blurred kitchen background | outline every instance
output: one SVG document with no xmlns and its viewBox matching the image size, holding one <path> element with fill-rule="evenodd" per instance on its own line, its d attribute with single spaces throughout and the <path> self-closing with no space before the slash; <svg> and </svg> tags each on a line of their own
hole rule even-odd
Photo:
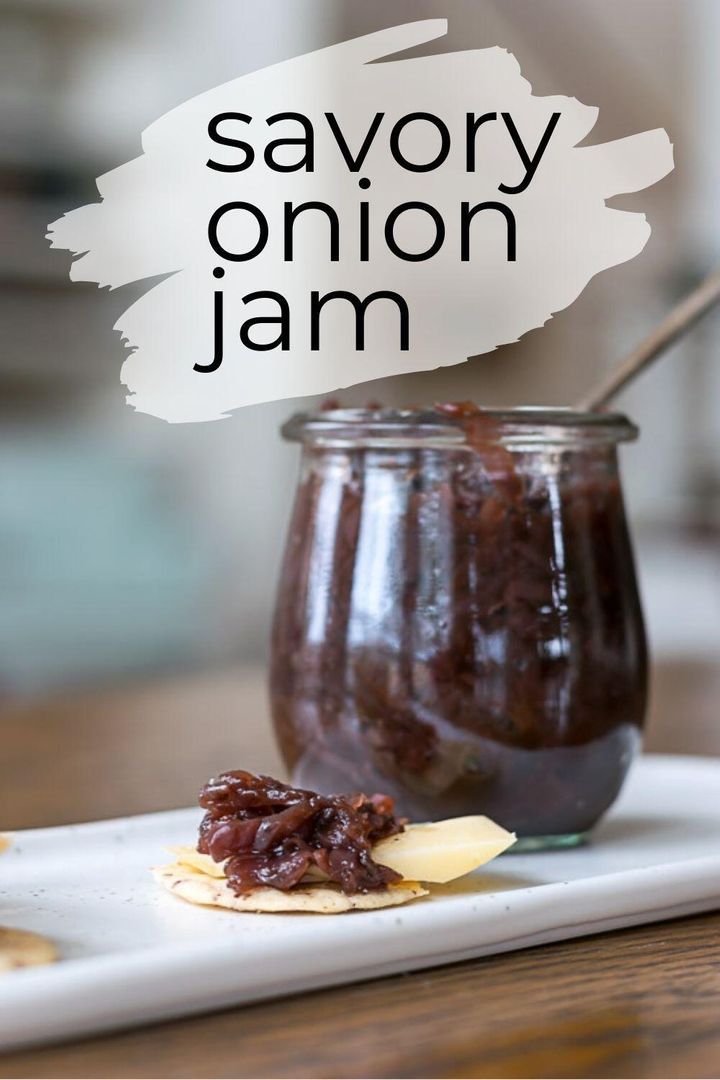
<svg viewBox="0 0 720 1080">
<path fill-rule="evenodd" d="M 613 204 L 646 211 L 654 234 L 640 258 L 597 276 L 573 306 L 516 345 L 454 368 L 356 387 L 342 395 L 347 404 L 376 398 L 395 404 L 471 397 L 484 404 L 570 403 L 712 265 L 720 262 L 720 3 L 713 0 L 230 0 L 0 0 L 0 411 L 0 692 L 8 705 L 73 691 L 181 677 L 202 688 L 230 669 L 252 671 L 260 688 L 276 575 L 295 481 L 296 448 L 281 444 L 277 427 L 293 409 L 315 403 L 286 401 L 243 410 L 230 420 L 172 427 L 126 407 L 119 375 L 124 349 L 112 326 L 132 290 L 111 293 L 68 281 L 69 257 L 48 248 L 45 226 L 64 211 L 95 198 L 94 177 L 139 153 L 141 129 L 181 100 L 242 73 L 304 51 L 413 18 L 448 16 L 449 36 L 419 51 L 500 45 L 514 51 L 537 94 L 567 93 L 601 109 L 593 142 L 663 126 L 675 144 L 676 170 L 660 184 Z M 720 681 L 720 318 L 716 315 L 649 373 L 621 403 L 643 430 L 642 442 L 623 451 L 628 497 L 639 553 L 643 592 L 665 706 L 681 679 L 692 693 Z M 665 714 L 666 746 L 695 748 L 686 715 Z M 718 732 L 714 709 L 697 722 Z M 201 688 L 191 700 L 200 713 L 208 700 Z"/>
</svg>

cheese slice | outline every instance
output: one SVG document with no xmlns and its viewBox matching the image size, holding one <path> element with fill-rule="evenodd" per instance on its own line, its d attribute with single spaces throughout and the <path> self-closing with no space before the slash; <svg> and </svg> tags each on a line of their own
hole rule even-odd
<svg viewBox="0 0 720 1080">
<path fill-rule="evenodd" d="M 403 832 L 380 842 L 373 847 L 373 858 L 377 863 L 387 866 L 401 874 L 404 878 L 433 883 L 445 883 L 462 876 L 483 865 L 509 848 L 515 841 L 515 836 L 484 816 L 468 816 L 433 822 L 407 825 Z"/>
<path fill-rule="evenodd" d="M 211 877 L 221 879 L 225 877 L 224 862 L 215 862 L 209 855 L 198 852 L 196 848 L 189 845 L 172 845 L 167 849 L 174 854 L 178 862 L 186 866 L 202 872 Z"/>
<path fill-rule="evenodd" d="M 372 853 L 375 861 L 400 873 L 403 879 L 418 882 L 445 883 L 460 877 L 485 864 L 510 847 L 515 841 L 515 836 L 484 816 L 468 816 L 435 822 L 408 825 L 403 832 L 380 842 L 373 847 Z M 218 879 L 224 877 L 224 863 L 218 863 L 190 846 L 175 846 L 170 849 L 180 863 Z"/>
</svg>

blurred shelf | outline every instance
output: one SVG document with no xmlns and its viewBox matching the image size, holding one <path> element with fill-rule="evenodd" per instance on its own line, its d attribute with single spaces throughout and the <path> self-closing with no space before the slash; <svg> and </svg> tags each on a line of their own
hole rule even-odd
<svg viewBox="0 0 720 1080">
<path fill-rule="evenodd" d="M 46 236 L 48 225 L 62 215 L 67 209 L 66 199 L 34 198 L 20 197 L 6 194 L 0 196 L 0 218 L 4 240 L 0 248 L 0 283 L 3 288 L 31 287 L 53 285 L 63 287 L 72 285 L 68 275 L 70 256 L 66 253 L 52 251 Z"/>
<path fill-rule="evenodd" d="M 138 8 L 143 6 L 142 0 L 0 0 L 0 10 L 19 11 L 25 12 L 29 10 L 41 14 L 46 12 L 53 15 L 62 14 L 80 14 L 97 18 L 104 18 L 106 12 L 114 13 L 134 6 Z"/>
<path fill-rule="evenodd" d="M 720 662 L 720 548 L 716 540 L 699 540 L 667 527 L 649 531 L 647 527 L 636 529 L 636 543 L 641 591 L 652 655 L 657 659 L 670 660 L 688 660 L 703 659 Z"/>
</svg>

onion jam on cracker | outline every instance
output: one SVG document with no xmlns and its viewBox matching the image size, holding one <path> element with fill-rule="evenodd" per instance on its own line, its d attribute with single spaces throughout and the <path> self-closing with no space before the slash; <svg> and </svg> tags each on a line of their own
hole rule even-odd
<svg viewBox="0 0 720 1080">
<path fill-rule="evenodd" d="M 289 786 L 273 779 L 239 770 L 222 774 L 205 785 L 200 794 L 200 804 L 206 812 L 200 827 L 198 850 L 218 862 L 225 861 L 225 874 L 232 889 L 238 896 L 260 886 L 288 889 L 298 885 L 314 866 L 347 895 L 377 891 L 401 880 L 398 873 L 375 862 L 372 855 L 372 845 L 402 831 L 404 825 L 393 815 L 393 800 L 386 796 L 340 795 L 325 796 Z"/>
<path fill-rule="evenodd" d="M 173 894 L 191 903 L 240 911 L 273 913 L 300 912 L 334 914 L 352 910 L 370 910 L 401 904 L 429 894 L 420 882 L 444 883 L 462 876 L 491 860 L 514 843 L 516 837 L 485 817 L 475 816 L 409 825 L 395 817 L 392 798 L 382 795 L 321 795 L 243 771 L 223 772 L 202 789 L 199 802 L 206 812 L 200 826 L 198 848 L 183 845 L 170 848 L 177 861 L 153 870 L 156 881 Z"/>
</svg>

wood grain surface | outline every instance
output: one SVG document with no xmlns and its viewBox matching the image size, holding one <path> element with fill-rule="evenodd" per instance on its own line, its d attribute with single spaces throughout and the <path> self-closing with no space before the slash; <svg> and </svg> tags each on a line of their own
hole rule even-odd
<svg viewBox="0 0 720 1080">
<path fill-rule="evenodd" d="M 72 692 L 0 705 L 0 830 L 60 824 L 193 805 L 200 787 L 213 772 L 240 767 L 283 777 L 283 768 L 272 736 L 263 669 L 256 667 L 172 677 L 115 689 Z M 720 754 L 720 665 L 681 662 L 656 666 L 646 744 L 651 751 Z"/>
<path fill-rule="evenodd" d="M 597 1077 L 712 1078 L 720 1076 L 720 914 L 685 919 L 297 997 L 104 1037 L 0 1057 L 0 1078 L 411 1077 Z M 178 678 L 110 692 L 82 693 L 6 706 L 0 713 L 0 830 L 185 805 L 193 801 L 199 784 L 214 770 L 240 765 L 276 773 L 280 766 L 268 729 L 262 677 L 257 671 L 230 671 L 207 676 Z M 675 665 L 658 671 L 649 741 L 657 749 L 720 753 L 720 672 L 692 665 Z"/>
</svg>

